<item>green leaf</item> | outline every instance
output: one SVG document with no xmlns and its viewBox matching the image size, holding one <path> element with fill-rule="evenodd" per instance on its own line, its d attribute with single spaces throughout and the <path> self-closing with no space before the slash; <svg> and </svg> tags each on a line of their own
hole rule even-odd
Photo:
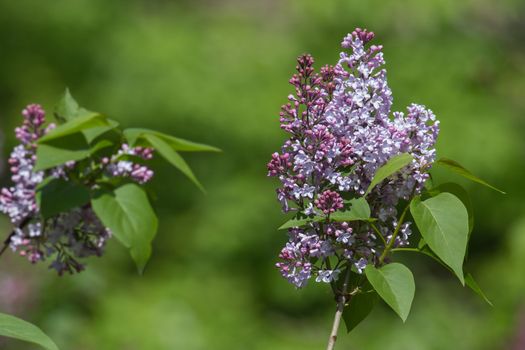
<svg viewBox="0 0 525 350">
<path fill-rule="evenodd" d="M 474 224 L 474 215 L 472 202 L 468 193 L 463 187 L 458 184 L 454 183 L 445 183 L 438 186 L 434 189 L 439 193 L 446 192 L 450 193 L 454 195 L 461 200 L 463 204 L 467 210 L 468 215 L 469 227 L 469 237 L 473 230 Z"/>
<path fill-rule="evenodd" d="M 119 126 L 119 122 L 109 119 L 107 120 L 108 124 L 109 125 L 105 126 L 96 127 L 85 130 L 82 131 L 88 143 L 90 144 L 96 139 L 100 136 L 110 131 L 115 129 Z"/>
<path fill-rule="evenodd" d="M 101 150 L 109 148 L 115 146 L 115 143 L 110 140 L 106 139 L 101 139 L 101 140 L 94 144 L 89 150 L 89 156 L 92 156 Z M 110 155 L 114 155 L 112 154 L 108 154 L 108 156 Z"/>
<path fill-rule="evenodd" d="M 347 221 L 374 221 L 370 217 L 370 208 L 365 198 L 361 197 L 350 200 L 345 203 L 349 206 L 349 210 L 335 212 L 330 215 L 330 221 L 340 222 Z M 327 219 L 325 215 L 316 215 L 312 217 L 307 217 L 303 215 L 299 215 L 288 221 L 278 228 L 279 230 L 304 226 L 312 222 L 321 222 Z"/>
<path fill-rule="evenodd" d="M 444 192 L 452 193 L 461 200 L 467 210 L 468 216 L 468 222 L 469 232 L 468 236 L 467 241 L 470 241 L 474 226 L 474 214 L 472 202 L 468 193 L 463 187 L 458 184 L 454 183 L 445 183 L 436 187 L 434 190 L 439 193 Z M 468 257 L 469 249 L 468 242 L 465 255 L 467 259 Z"/>
<path fill-rule="evenodd" d="M 468 179 L 472 181 L 483 185 L 503 194 L 507 194 L 505 192 L 491 185 L 485 181 L 479 178 L 472 173 L 457 162 L 453 160 L 446 158 L 441 158 L 435 162 L 436 165 L 441 166 L 449 170 L 458 174 L 463 177 Z"/>
<path fill-rule="evenodd" d="M 472 275 L 468 272 L 465 277 L 465 281 L 466 285 L 484 300 L 485 302 L 491 306 L 493 306 L 492 302 L 490 301 L 477 283 L 474 279 Z"/>
<path fill-rule="evenodd" d="M 178 169 L 192 181 L 201 191 L 205 192 L 204 188 L 195 176 L 189 166 L 179 154 L 166 142 L 162 139 L 156 136 L 152 135 L 146 135 L 145 138 L 155 149 L 157 151 L 169 162 Z"/>
<path fill-rule="evenodd" d="M 365 319 L 370 314 L 374 307 L 377 301 L 377 293 L 373 292 L 366 292 L 364 293 L 359 293 L 351 297 L 350 301 L 345 307 L 343 313 L 343 319 L 345 323 L 348 334 L 350 332 Z"/>
<path fill-rule="evenodd" d="M 172 149 L 176 151 L 201 152 L 204 151 L 217 152 L 221 152 L 221 150 L 215 147 L 211 146 L 205 144 L 197 143 L 179 138 L 156 131 L 147 129 L 137 128 L 132 128 L 124 130 L 124 135 L 128 141 L 132 146 L 136 144 L 139 139 L 144 139 L 146 136 L 151 135 L 161 139 L 168 144 L 169 144 Z"/>
<path fill-rule="evenodd" d="M 370 283 L 379 295 L 399 316 L 405 322 L 410 311 L 415 292 L 415 283 L 411 272 L 405 265 L 398 263 L 392 263 L 376 269 L 373 265 L 368 265 L 364 271 Z"/>
<path fill-rule="evenodd" d="M 326 218 L 319 216 L 311 217 L 299 216 L 291 219 L 279 227 L 278 230 L 280 230 L 297 227 L 301 227 L 306 225 L 311 222 L 319 222 L 324 220 Z"/>
<path fill-rule="evenodd" d="M 45 334 L 36 326 L 19 318 L 6 314 L 0 313 L 0 336 L 3 336 L 20 340 L 36 344 L 48 350 L 58 350 L 57 345 Z"/>
<path fill-rule="evenodd" d="M 414 198 L 410 205 L 410 210 L 418 228 L 427 244 L 437 256 L 453 270 L 463 285 L 465 284 L 464 280 L 462 267 L 465 255 L 468 238 L 468 214 L 466 209 L 462 202 L 452 194 L 444 192 L 437 195 L 422 202 L 419 197 Z"/>
<path fill-rule="evenodd" d="M 78 133 L 79 132 L 93 128 L 105 127 L 110 126 L 109 121 L 103 116 L 99 114 L 89 114 L 68 121 L 60 125 L 38 140 L 39 144 L 47 143 L 54 140 Z"/>
<path fill-rule="evenodd" d="M 56 179 L 56 178 L 49 181 L 46 185 L 41 187 L 37 190 L 36 197 L 41 213 L 45 219 L 55 216 L 60 213 L 68 211 L 75 208 L 80 207 L 90 202 L 90 193 L 88 188 L 80 184 L 62 179 Z"/>
<path fill-rule="evenodd" d="M 410 154 L 406 153 L 402 153 L 391 158 L 382 166 L 378 169 L 367 190 L 365 196 L 369 194 L 373 189 L 373 188 L 384 180 L 400 170 L 412 162 L 413 158 Z"/>
<path fill-rule="evenodd" d="M 55 115 L 56 119 L 62 122 L 73 119 L 77 113 L 80 107 L 76 101 L 72 96 L 68 88 L 67 87 L 63 96 L 55 108 Z"/>
<path fill-rule="evenodd" d="M 69 161 L 77 161 L 86 158 L 90 155 L 90 148 L 84 137 L 80 132 L 75 134 L 70 135 L 57 139 L 51 140 L 46 143 L 38 144 L 36 153 L 37 159 L 34 170 L 37 171 L 45 170 L 65 163 Z"/>
<path fill-rule="evenodd" d="M 103 224 L 110 229 L 113 235 L 126 247 L 130 250 L 131 255 L 135 262 L 140 273 L 142 273 L 151 254 L 151 243 L 156 234 L 158 225 L 158 220 L 150 204 L 147 196 L 144 190 L 136 184 L 130 183 L 122 186 L 112 191 L 100 193 L 93 198 L 91 202 L 94 211 Z"/>
<path fill-rule="evenodd" d="M 87 158 L 102 149 L 110 147 L 114 145 L 112 141 L 105 139 L 101 139 L 92 146 L 88 144 L 83 134 L 80 132 L 60 138 L 48 141 L 47 143 L 39 144 L 36 153 L 37 159 L 34 170 L 39 171 L 44 170 L 61 165 L 69 161 L 78 161 Z"/>
<path fill-rule="evenodd" d="M 347 203 L 350 206 L 348 210 L 335 212 L 330 215 L 330 219 L 337 222 L 348 221 L 367 221 L 370 219 L 371 211 L 368 203 L 364 197 L 349 200 Z"/>
<path fill-rule="evenodd" d="M 55 116 L 62 124 L 66 122 L 80 117 L 95 116 L 100 114 L 96 112 L 92 112 L 80 107 L 76 100 L 71 96 L 69 89 L 66 89 L 64 95 L 55 108 Z M 119 123 L 113 120 L 108 120 L 108 125 L 105 125 L 85 130 L 83 132 L 88 143 L 90 143 L 99 136 L 109 131 L 118 127 Z"/>
<path fill-rule="evenodd" d="M 66 88 L 65 92 L 63 96 L 55 108 L 55 117 L 60 123 L 64 123 L 75 118 L 84 117 L 88 115 L 95 115 L 99 113 L 89 111 L 85 109 L 80 107 L 77 102 L 70 93 L 69 89 Z"/>
</svg>

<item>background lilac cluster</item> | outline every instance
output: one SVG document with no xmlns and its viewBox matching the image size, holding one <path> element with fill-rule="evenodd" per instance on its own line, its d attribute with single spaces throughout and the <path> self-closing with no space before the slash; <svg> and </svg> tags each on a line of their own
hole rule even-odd
<svg viewBox="0 0 525 350">
<path fill-rule="evenodd" d="M 327 221 L 289 229 L 289 240 L 281 252 L 278 267 L 285 278 L 298 287 L 303 287 L 313 275 L 319 283 L 335 281 L 344 266 L 351 265 L 358 274 L 370 263 L 374 263 L 397 226 L 397 203 L 420 192 L 429 176 L 428 171 L 435 159 L 435 143 L 439 130 L 439 123 L 431 111 L 420 105 L 411 104 L 405 112 L 391 112 L 392 94 L 387 82 L 382 47 L 368 44 L 374 37 L 373 32 L 357 29 L 343 39 L 342 47 L 348 51 L 342 52 L 336 66 L 324 66 L 318 74 L 314 72 L 313 59 L 309 54 L 298 57 L 297 73 L 289 81 L 295 88 L 295 94 L 288 97 L 289 103 L 283 106 L 280 115 L 281 128 L 291 135 L 279 152 L 273 154 L 268 166 L 270 176 L 278 177 L 282 185 L 276 192 L 284 212 L 296 212 L 300 216 L 312 217 L 318 215 L 326 215 Z M 373 217 L 378 219 L 375 231 L 368 223 L 330 222 L 328 215 L 344 208 L 349 199 L 363 196 L 378 168 L 391 158 L 402 153 L 408 153 L 414 157 L 412 163 L 376 187 L 366 198 L 371 208 Z M 398 246 L 408 245 L 411 222 L 405 222 L 394 244 Z"/>
<path fill-rule="evenodd" d="M 24 123 L 15 129 L 16 137 L 21 143 L 14 148 L 8 161 L 14 186 L 0 190 L 0 211 L 9 216 L 14 227 L 13 232 L 5 242 L 10 248 L 34 263 L 53 257 L 51 265 L 60 274 L 67 272 L 80 272 L 84 267 L 77 259 L 95 255 L 100 256 L 107 240 L 112 233 L 102 224 L 88 204 L 46 219 L 42 217 L 36 198 L 37 187 L 47 178 L 60 178 L 71 182 L 73 177 L 91 189 L 96 189 L 97 184 L 93 180 L 93 174 L 99 174 L 100 177 L 128 179 L 142 184 L 151 180 L 153 173 L 147 166 L 134 162 L 133 159 L 150 160 L 153 156 L 152 148 L 122 146 L 113 156 L 91 159 L 88 165 L 72 162 L 44 171 L 35 171 L 37 142 L 43 136 L 56 127 L 53 123 L 45 127 L 45 111 L 38 105 L 33 104 L 26 107 L 23 111 Z"/>
</svg>

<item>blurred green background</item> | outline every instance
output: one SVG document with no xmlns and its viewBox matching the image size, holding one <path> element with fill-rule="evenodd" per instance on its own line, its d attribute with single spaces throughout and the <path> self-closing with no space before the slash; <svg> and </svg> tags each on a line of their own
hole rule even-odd
<svg viewBox="0 0 525 350">
<path fill-rule="evenodd" d="M 523 186 L 525 146 L 525 2 L 516 0 L 408 0 L 404 1 L 234 0 L 53 0 L 46 1 L 0 0 L 0 128 L 5 135 L 4 158 L 14 141 L 12 128 L 21 121 L 19 113 L 26 103 L 39 102 L 50 112 L 66 85 L 85 107 L 106 113 L 126 126 L 145 126 L 223 148 L 224 154 L 189 154 L 186 158 L 209 191 L 204 196 L 190 182 L 167 166 L 160 169 L 154 182 L 161 224 L 152 259 L 144 276 L 138 276 L 126 251 L 113 241 L 103 259 L 90 259 L 86 273 L 59 278 L 43 264 L 33 266 L 11 253 L 0 259 L 0 311 L 13 313 L 41 326 L 64 349 L 84 350 L 245 349 L 324 349 L 335 308 L 328 287 L 312 285 L 298 292 L 272 267 L 287 236 L 275 229 L 284 221 L 274 194 L 276 180 L 266 178 L 266 162 L 287 136 L 278 127 L 279 108 L 292 88 L 287 83 L 299 54 L 310 51 L 317 60 L 317 65 L 336 62 L 342 37 L 358 25 L 373 30 L 384 49 L 397 111 L 414 101 L 431 107 L 443 124 L 437 153 L 457 160 L 488 181 L 509 192 L 505 197 L 475 184 L 465 183 L 473 198 L 477 218 L 467 268 L 474 274 L 495 305 L 491 309 L 478 297 L 458 284 L 454 277 L 424 257 L 401 256 L 415 272 L 417 291 L 411 315 L 405 325 L 384 304 L 376 308 L 371 316 L 350 335 L 341 335 L 337 349 L 437 350 L 448 349 L 525 349 L 525 190 Z M 0 339 L 0 349 L 34 349 L 26 344 Z M 436 173 L 438 181 L 460 180 L 452 175 Z M 7 221 L 1 218 L 0 232 L 9 233 Z M 8 181 L 4 170 L 2 184 Z"/>
</svg>

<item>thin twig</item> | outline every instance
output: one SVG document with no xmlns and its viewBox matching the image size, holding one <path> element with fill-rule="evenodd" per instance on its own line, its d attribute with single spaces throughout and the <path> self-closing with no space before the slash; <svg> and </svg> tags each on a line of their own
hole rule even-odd
<svg viewBox="0 0 525 350">
<path fill-rule="evenodd" d="M 395 243 L 395 241 L 398 235 L 406 215 L 410 206 L 410 204 L 416 191 L 416 186 L 414 186 L 414 187 L 410 196 L 409 195 L 409 200 L 400 217 L 397 225 L 392 236 L 380 257 L 379 258 L 379 265 L 382 265 L 385 259 L 390 251 L 393 247 Z"/>
<path fill-rule="evenodd" d="M 392 248 L 399 233 L 401 227 L 403 223 L 404 219 L 409 207 L 409 205 L 407 205 L 403 211 L 396 227 L 393 234 L 384 250 L 379 259 L 379 264 L 381 265 L 388 254 Z"/>
<path fill-rule="evenodd" d="M 350 271 L 351 273 L 350 267 L 347 267 L 346 273 L 342 291 L 338 298 L 337 306 L 331 333 L 329 339 L 328 343 L 327 350 L 333 350 L 337 339 L 337 335 L 345 305 L 347 300 L 347 293 L 350 276 Z"/>
</svg>

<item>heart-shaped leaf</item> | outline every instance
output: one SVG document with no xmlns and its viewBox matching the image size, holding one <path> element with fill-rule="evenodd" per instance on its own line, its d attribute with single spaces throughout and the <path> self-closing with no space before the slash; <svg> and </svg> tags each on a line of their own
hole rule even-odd
<svg viewBox="0 0 525 350">
<path fill-rule="evenodd" d="M 60 213 L 68 211 L 72 209 L 83 205 L 89 203 L 90 199 L 90 193 L 88 188 L 72 181 L 67 181 L 63 179 L 59 179 L 55 178 L 46 183 L 47 184 L 37 190 L 36 197 L 41 213 L 44 218 L 49 218 Z"/>
<path fill-rule="evenodd" d="M 135 262 L 141 274 L 144 269 L 146 264 L 151 254 L 151 243 L 157 233 L 158 220 L 150 204 L 146 193 L 136 184 L 130 183 L 122 186 L 112 191 L 101 192 L 94 197 L 91 202 L 94 211 L 103 224 L 110 229 L 113 235 L 125 246 L 130 249 L 131 255 Z"/>
<path fill-rule="evenodd" d="M 449 182 L 450 183 L 445 183 L 438 186 L 434 189 L 438 193 L 447 192 L 452 194 L 459 198 L 462 202 L 467 210 L 468 215 L 469 219 L 469 237 L 473 230 L 474 226 L 474 215 L 472 202 L 468 193 L 461 185 L 455 183 Z"/>
<path fill-rule="evenodd" d="M 372 265 L 368 265 L 364 271 L 371 285 L 379 295 L 399 316 L 405 322 L 410 311 L 415 292 L 415 283 L 411 272 L 405 265 L 398 263 L 393 263 L 377 268 Z"/>
<path fill-rule="evenodd" d="M 350 301 L 345 307 L 343 314 L 343 319 L 345 323 L 348 334 L 350 332 L 365 319 L 370 314 L 374 307 L 377 300 L 377 292 L 369 292 L 359 293 L 351 297 Z"/>
<path fill-rule="evenodd" d="M 421 201 L 419 197 L 414 198 L 410 205 L 410 210 L 418 228 L 426 243 L 439 258 L 453 270 L 464 286 L 463 265 L 468 239 L 469 230 L 468 225 L 468 214 L 467 210 L 459 198 L 450 193 L 444 192 L 434 197 Z"/>
</svg>

